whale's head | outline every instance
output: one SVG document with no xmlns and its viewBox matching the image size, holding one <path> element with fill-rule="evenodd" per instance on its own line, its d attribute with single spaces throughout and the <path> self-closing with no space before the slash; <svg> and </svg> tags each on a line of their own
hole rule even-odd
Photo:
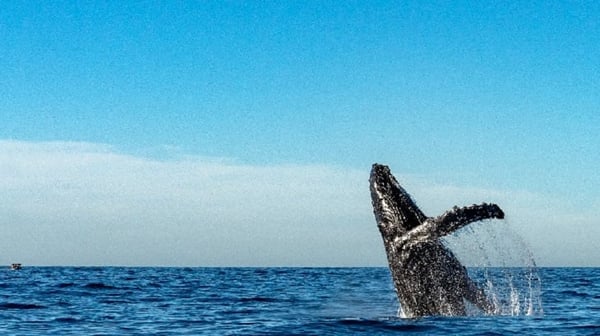
<svg viewBox="0 0 600 336">
<path fill-rule="evenodd" d="M 400 185 L 387 166 L 375 163 L 373 164 L 370 176 L 370 187 L 373 209 L 380 231 L 385 235 L 398 236 L 416 227 L 426 220 L 426 217 L 416 205 L 409 195 Z"/>
</svg>

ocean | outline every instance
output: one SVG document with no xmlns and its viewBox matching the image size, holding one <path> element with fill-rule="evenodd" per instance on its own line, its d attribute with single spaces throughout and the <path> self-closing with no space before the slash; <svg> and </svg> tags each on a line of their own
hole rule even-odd
<svg viewBox="0 0 600 336">
<path fill-rule="evenodd" d="M 600 268 L 541 268 L 537 270 L 542 290 L 531 290 L 531 282 L 514 279 L 516 273 L 512 269 L 474 270 L 479 278 L 484 272 L 503 279 L 492 280 L 501 308 L 495 316 L 472 315 L 463 317 L 430 317 L 407 319 L 398 317 L 398 305 L 388 268 L 192 268 L 82 267 L 25 267 L 21 270 L 0 269 L 0 334 L 8 335 L 337 335 L 411 333 L 427 335 L 446 334 L 475 335 L 600 335 Z"/>
</svg>

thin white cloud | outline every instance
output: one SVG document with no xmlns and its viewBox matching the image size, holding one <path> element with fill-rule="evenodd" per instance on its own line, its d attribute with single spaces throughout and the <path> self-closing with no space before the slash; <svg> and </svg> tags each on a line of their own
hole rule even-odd
<svg viewBox="0 0 600 336">
<path fill-rule="evenodd" d="M 366 178 L 361 172 L 324 166 L 254 166 L 190 157 L 177 160 L 156 160 L 121 154 L 107 146 L 81 143 L 35 143 L 4 141 L 0 143 L 0 169 L 2 201 L 0 225 L 4 232 L 0 240 L 11 258 L 28 258 L 27 262 L 46 264 L 189 264 L 195 265 L 280 264 L 373 264 L 381 251 L 368 251 L 367 245 L 379 237 L 373 230 Z"/>
<path fill-rule="evenodd" d="M 0 245 L 5 263 L 20 261 L 28 264 L 179 265 L 385 265 L 385 256 L 372 214 L 368 189 L 368 171 L 316 165 L 248 165 L 229 160 L 184 156 L 174 159 L 159 160 L 120 153 L 110 146 L 89 143 L 0 141 L 0 230 Z M 428 215 L 437 215 L 449 207 L 486 201 L 500 204 L 507 214 L 509 225 L 522 235 L 542 264 L 589 264 L 599 260 L 592 237 L 598 237 L 594 211 L 573 216 L 576 209 L 564 209 L 561 200 L 550 201 L 546 198 L 529 192 L 502 191 L 434 184 L 412 175 L 399 178 Z"/>
</svg>

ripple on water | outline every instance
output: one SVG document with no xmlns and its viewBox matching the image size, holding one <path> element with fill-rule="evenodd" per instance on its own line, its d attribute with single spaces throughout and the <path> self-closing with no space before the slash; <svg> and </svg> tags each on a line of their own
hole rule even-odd
<svg viewBox="0 0 600 336">
<path fill-rule="evenodd" d="M 597 332 L 600 292 L 600 286 L 595 285 L 600 279 L 600 269 L 539 269 L 543 282 L 544 316 L 470 316 L 459 318 L 439 318 L 403 319 L 396 317 L 398 306 L 388 268 L 296 268 L 229 269 L 191 268 L 31 268 L 20 274 L 0 271 L 0 287 L 0 334 L 23 335 L 65 335 L 96 334 L 152 334 L 211 335 L 215 334 L 366 335 L 399 333 L 481 335 L 536 334 L 592 335 Z M 509 280 L 502 271 L 489 270 L 505 281 Z M 583 279 L 593 280 L 591 285 Z"/>
<path fill-rule="evenodd" d="M 21 303 L 11 302 L 8 302 L 4 303 L 0 303 L 0 310 L 24 310 L 39 309 L 43 309 L 47 308 L 46 306 L 38 304 L 30 303 Z"/>
</svg>

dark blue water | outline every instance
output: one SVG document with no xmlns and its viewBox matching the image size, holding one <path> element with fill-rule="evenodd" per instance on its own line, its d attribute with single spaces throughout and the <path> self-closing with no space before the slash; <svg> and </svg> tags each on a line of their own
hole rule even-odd
<svg viewBox="0 0 600 336">
<path fill-rule="evenodd" d="M 387 268 L 111 268 L 27 267 L 20 271 L 0 270 L 0 334 L 15 335 L 237 335 L 313 335 L 386 334 L 400 332 L 428 334 L 497 335 L 548 334 L 563 335 L 600 335 L 600 268 L 540 268 L 542 311 L 527 316 L 524 306 L 516 310 L 504 309 L 500 316 L 436 317 L 405 319 L 397 317 L 398 305 Z M 518 285 L 521 297 L 527 297 L 525 285 Z M 503 292 L 496 281 L 496 291 Z"/>
</svg>

